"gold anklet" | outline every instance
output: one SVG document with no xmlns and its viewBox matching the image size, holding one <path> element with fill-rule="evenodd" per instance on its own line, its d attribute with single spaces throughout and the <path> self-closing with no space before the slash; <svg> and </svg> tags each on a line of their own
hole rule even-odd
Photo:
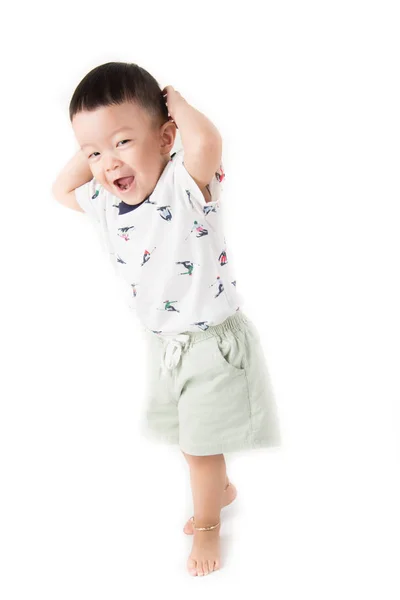
<svg viewBox="0 0 400 600">
<path fill-rule="evenodd" d="M 191 517 L 190 519 L 193 523 L 193 528 L 197 530 L 208 531 L 216 528 L 220 523 L 220 521 L 215 525 L 210 526 L 206 527 L 195 527 L 194 522 L 194 517 Z"/>
<path fill-rule="evenodd" d="M 216 525 L 214 525 L 207 527 L 201 527 L 199 528 L 194 526 L 194 516 L 193 516 L 189 519 L 191 520 L 193 524 L 193 528 L 197 530 L 202 530 L 206 531 L 214 529 L 220 524 L 220 520 Z M 231 482 L 229 481 L 224 489 L 224 492 L 231 484 Z"/>
</svg>

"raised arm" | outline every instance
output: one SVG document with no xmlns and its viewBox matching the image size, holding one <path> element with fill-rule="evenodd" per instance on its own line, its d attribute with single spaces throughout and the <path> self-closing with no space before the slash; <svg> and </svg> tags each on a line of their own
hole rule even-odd
<svg viewBox="0 0 400 600">
<path fill-rule="evenodd" d="M 72 209 L 84 212 L 77 202 L 75 196 L 74 190 L 79 187 L 92 180 L 93 176 L 88 164 L 87 158 L 80 149 L 66 165 L 59 174 L 52 186 L 52 194 L 56 200 L 65 206 Z"/>
</svg>

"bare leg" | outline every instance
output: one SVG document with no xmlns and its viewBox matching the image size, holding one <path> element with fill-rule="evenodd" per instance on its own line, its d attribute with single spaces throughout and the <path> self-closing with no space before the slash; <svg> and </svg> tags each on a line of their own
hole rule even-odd
<svg viewBox="0 0 400 600">
<path fill-rule="evenodd" d="M 225 470 L 225 481 L 223 493 L 223 497 L 221 507 L 222 508 L 230 504 L 235 499 L 237 495 L 237 491 L 235 486 L 231 483 L 227 475 L 226 470 L 226 464 L 225 459 L 223 454 L 221 454 L 222 459 Z M 190 518 L 185 524 L 183 531 L 188 535 L 193 535 L 194 531 L 193 527 L 193 523 Z M 183 454 L 190 467 L 190 462 L 191 456 L 182 451 Z M 201 456 L 196 458 L 202 458 Z"/>
<path fill-rule="evenodd" d="M 229 481 L 226 470 L 226 463 L 225 458 L 223 454 L 219 455 L 222 456 L 223 462 L 225 469 L 225 486 L 224 486 L 225 488 L 227 484 L 228 486 Z M 192 457 L 191 455 L 187 455 L 186 453 L 182 451 L 182 453 L 189 465 L 190 468 L 190 462 L 189 462 Z M 198 457 L 196 458 L 200 458 L 202 457 Z"/>
<path fill-rule="evenodd" d="M 226 478 L 226 466 L 223 454 L 204 456 L 192 456 L 184 453 L 189 465 L 194 509 L 194 523 L 196 527 L 205 527 L 217 524 L 220 520 L 220 514 Z M 220 553 L 219 536 L 220 524 L 216 528 L 206 531 L 194 530 L 194 537 L 192 550 L 187 563 L 188 572 L 193 575 L 205 575 L 220 568 Z"/>
</svg>

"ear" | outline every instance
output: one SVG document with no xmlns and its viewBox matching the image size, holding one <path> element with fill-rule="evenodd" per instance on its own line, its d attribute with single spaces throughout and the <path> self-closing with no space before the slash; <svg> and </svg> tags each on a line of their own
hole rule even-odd
<svg viewBox="0 0 400 600">
<path fill-rule="evenodd" d="M 171 146 L 171 150 L 174 145 L 177 131 L 176 124 L 170 121 L 167 121 L 163 126 L 162 136 L 164 143 L 166 142 L 167 144 Z"/>
</svg>

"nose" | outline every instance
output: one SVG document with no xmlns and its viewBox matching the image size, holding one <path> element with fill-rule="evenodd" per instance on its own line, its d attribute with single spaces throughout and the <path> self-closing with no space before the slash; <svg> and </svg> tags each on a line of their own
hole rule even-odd
<svg viewBox="0 0 400 600">
<path fill-rule="evenodd" d="M 111 178 L 113 172 L 117 166 L 119 169 L 122 163 L 122 162 L 114 152 L 113 150 L 109 151 L 110 152 L 105 151 L 102 156 L 102 163 L 105 170 Z"/>
<path fill-rule="evenodd" d="M 113 184 L 113 180 L 118 177 L 118 172 L 120 172 L 122 163 L 120 162 L 122 161 L 111 160 L 111 159 L 107 161 L 106 162 L 104 166 L 104 171 L 106 175 L 106 178 L 110 184 Z"/>
</svg>

